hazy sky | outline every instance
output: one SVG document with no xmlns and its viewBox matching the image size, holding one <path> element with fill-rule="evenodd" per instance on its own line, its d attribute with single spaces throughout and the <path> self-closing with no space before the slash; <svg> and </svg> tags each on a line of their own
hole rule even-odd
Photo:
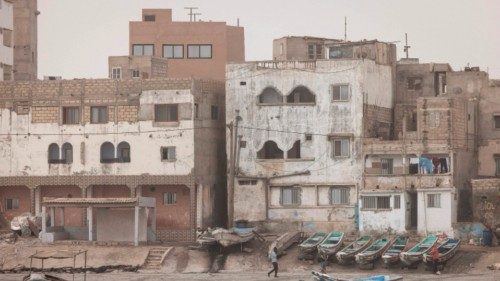
<svg viewBox="0 0 500 281">
<path fill-rule="evenodd" d="M 240 24 L 245 27 L 246 60 L 264 60 L 272 58 L 272 39 L 288 35 L 303 35 L 339 38 L 344 37 L 344 15 L 348 18 L 348 40 L 375 39 L 389 42 L 398 41 L 398 58 L 403 56 L 404 32 L 408 33 L 411 57 L 419 57 L 421 62 L 449 62 L 455 71 L 461 69 L 468 63 L 472 66 L 479 66 L 484 70 L 489 69 L 490 77 L 500 79 L 500 1 L 496 0 L 244 0 L 57 0 L 38 0 L 39 12 L 39 76 L 50 75 L 61 75 L 64 79 L 81 78 L 107 78 L 107 56 L 128 54 L 128 21 L 141 19 L 141 8 L 172 8 L 174 21 L 185 21 L 190 20 L 184 7 L 197 6 L 202 14 L 199 18 L 203 20 L 224 21 L 234 26 L 240 17 Z"/>
</svg>

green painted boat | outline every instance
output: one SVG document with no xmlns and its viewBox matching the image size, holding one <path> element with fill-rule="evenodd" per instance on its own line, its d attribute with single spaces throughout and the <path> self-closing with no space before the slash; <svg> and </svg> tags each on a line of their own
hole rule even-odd
<svg viewBox="0 0 500 281">
<path fill-rule="evenodd" d="M 412 266 L 423 260 L 423 254 L 429 252 L 433 245 L 437 243 L 438 239 L 437 235 L 431 234 L 422 240 L 417 244 L 407 251 L 400 254 L 400 259 L 402 263 L 406 266 Z"/>
<path fill-rule="evenodd" d="M 316 250 L 318 245 L 326 238 L 327 234 L 328 233 L 322 232 L 316 232 L 311 236 L 299 245 L 299 249 L 302 254 L 307 254 L 314 253 Z"/>
<path fill-rule="evenodd" d="M 395 239 L 389 239 L 388 237 L 384 237 L 375 241 L 373 244 L 361 252 L 355 255 L 355 259 L 357 263 L 361 265 L 366 264 L 372 263 L 381 256 L 383 252 L 395 242 Z"/>
<path fill-rule="evenodd" d="M 371 243 L 373 239 L 369 236 L 361 236 L 355 241 L 351 243 L 340 251 L 336 253 L 337 261 L 338 259 L 339 264 L 344 264 L 355 260 L 355 255 L 361 252 L 370 246 Z"/>
<path fill-rule="evenodd" d="M 382 260 L 385 266 L 387 267 L 394 264 L 399 263 L 400 259 L 400 253 L 407 250 L 408 248 L 409 242 L 408 244 L 409 238 L 405 236 L 398 236 L 393 244 L 384 252 L 382 256 Z"/>
<path fill-rule="evenodd" d="M 343 232 L 335 231 L 331 231 L 327 236 L 318 246 L 318 252 L 323 260 L 327 260 L 329 257 L 333 256 L 339 251 L 343 244 L 344 238 L 344 234 Z"/>
</svg>

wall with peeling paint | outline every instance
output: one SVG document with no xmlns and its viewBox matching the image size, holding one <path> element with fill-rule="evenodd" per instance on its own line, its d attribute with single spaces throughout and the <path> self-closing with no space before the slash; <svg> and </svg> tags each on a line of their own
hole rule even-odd
<svg viewBox="0 0 500 281">
<path fill-rule="evenodd" d="M 240 148 L 239 167 L 240 174 L 235 183 L 234 218 L 262 222 L 280 221 L 284 223 L 299 222 L 299 226 L 309 230 L 339 228 L 354 229 L 354 207 L 357 200 L 357 191 L 360 187 L 364 165 L 361 152 L 361 139 L 363 132 L 363 102 L 383 108 L 392 108 L 392 86 L 391 67 L 377 64 L 370 60 L 352 60 L 323 60 L 305 63 L 291 61 L 278 64 L 270 62 L 255 62 L 239 64 L 229 64 L 226 69 L 226 114 L 228 123 L 234 120 L 238 109 L 242 118 L 238 132 L 247 146 Z M 300 85 L 305 86 L 315 94 L 315 104 L 296 104 L 264 105 L 259 103 L 258 97 L 266 87 L 274 87 L 284 96 L 290 94 L 293 89 Z M 301 143 L 301 159 L 263 159 L 257 159 L 257 153 L 268 139 L 274 141 L 285 154 L 298 139 Z M 324 197 L 329 195 L 320 186 L 349 186 L 349 204 L 339 206 L 330 204 Z M 302 186 L 301 205 L 292 207 L 281 206 L 279 198 L 281 186 Z M 350 157 L 333 157 L 332 136 L 342 136 L 350 139 Z M 330 86 L 336 84 L 350 84 L 350 97 L 348 101 L 333 101 Z M 255 185 L 241 185 L 238 180 L 246 177 L 261 177 Z M 309 175 L 262 179 L 310 170 Z M 312 139 L 306 140 L 305 134 L 311 134 Z M 225 143 L 229 144 L 230 137 L 228 133 Z"/>
</svg>

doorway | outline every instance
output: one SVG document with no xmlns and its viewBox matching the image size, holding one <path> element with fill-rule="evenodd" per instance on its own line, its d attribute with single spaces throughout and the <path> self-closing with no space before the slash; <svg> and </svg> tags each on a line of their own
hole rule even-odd
<svg viewBox="0 0 500 281">
<path fill-rule="evenodd" d="M 407 229 L 415 229 L 417 228 L 418 216 L 418 209 L 417 192 L 408 192 L 407 212 L 409 212 L 409 222 L 407 225 Z"/>
</svg>

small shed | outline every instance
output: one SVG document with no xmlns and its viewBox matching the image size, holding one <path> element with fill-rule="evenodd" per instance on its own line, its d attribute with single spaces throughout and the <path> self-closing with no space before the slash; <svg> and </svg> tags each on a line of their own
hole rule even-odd
<svg viewBox="0 0 500 281">
<path fill-rule="evenodd" d="M 140 242 L 155 241 L 154 235 L 148 235 L 148 227 L 152 233 L 156 233 L 156 205 L 155 198 L 145 197 L 135 197 L 133 198 L 44 198 L 42 205 L 42 230 L 41 235 L 42 241 L 50 243 L 59 240 L 68 240 L 68 234 L 64 229 L 64 214 L 65 208 L 82 208 L 86 209 L 86 229 L 89 241 L 103 241 L 132 242 L 137 246 Z M 60 211 L 60 225 L 56 226 L 55 221 L 56 210 Z M 50 219 L 50 227 L 47 226 L 47 215 Z"/>
</svg>

